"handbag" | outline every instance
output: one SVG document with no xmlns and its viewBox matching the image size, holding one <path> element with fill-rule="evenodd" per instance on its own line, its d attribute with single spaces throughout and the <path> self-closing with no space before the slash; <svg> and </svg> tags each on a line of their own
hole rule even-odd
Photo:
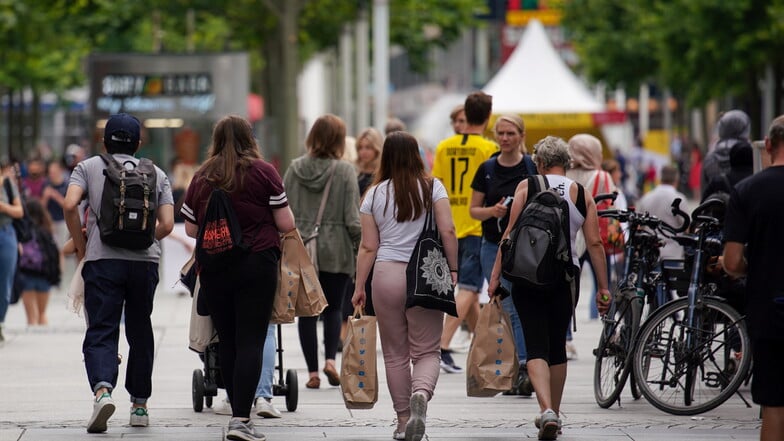
<svg viewBox="0 0 784 441">
<path fill-rule="evenodd" d="M 315 220 L 313 233 L 303 240 L 304 245 L 317 274 L 319 273 L 318 258 L 318 239 L 320 225 L 323 215 L 329 193 L 335 170 L 338 160 L 334 160 L 334 161 L 330 168 L 330 174 L 325 186 L 322 196 L 317 216 Z"/>
<path fill-rule="evenodd" d="M 606 254 L 611 255 L 622 251 L 624 244 L 624 237 L 621 222 L 617 219 L 606 217 L 599 217 L 598 219 L 600 234 L 604 248 Z M 592 197 L 596 196 L 600 193 L 610 193 L 610 175 L 603 171 L 598 171 L 594 178 L 594 183 L 592 191 Z M 603 200 L 596 204 L 597 211 L 612 208 L 612 201 L 608 200 Z"/>
<path fill-rule="evenodd" d="M 451 315 L 457 317 L 454 289 L 452 282 L 449 265 L 446 258 L 442 242 L 435 221 L 432 207 L 426 212 L 423 230 L 416 243 L 406 269 L 407 294 L 406 307 L 420 306 L 425 308 L 439 310 Z"/>
<path fill-rule="evenodd" d="M 20 192 L 20 197 L 23 209 L 23 216 L 20 218 L 12 218 L 12 225 L 15 231 L 18 243 L 22 243 L 27 242 L 31 240 L 33 236 L 32 229 L 33 231 L 33 224 L 28 214 L 25 204 L 24 196 Z M 13 203 L 13 193 L 10 180 L 6 178 L 3 183 L 9 204 Z"/>
<path fill-rule="evenodd" d="M 378 400 L 378 384 L 376 338 L 377 321 L 375 316 L 364 315 L 361 308 L 357 305 L 352 316 L 348 318 L 346 335 L 343 345 L 340 377 L 340 386 L 344 402 L 347 409 L 371 409 Z"/>
<path fill-rule="evenodd" d="M 509 316 L 503 309 L 500 302 L 500 296 L 496 295 L 480 311 L 475 329 L 475 334 L 470 347 L 467 359 L 466 388 L 468 397 L 489 397 L 512 388 L 517 378 L 519 369 L 518 357 Z"/>
</svg>

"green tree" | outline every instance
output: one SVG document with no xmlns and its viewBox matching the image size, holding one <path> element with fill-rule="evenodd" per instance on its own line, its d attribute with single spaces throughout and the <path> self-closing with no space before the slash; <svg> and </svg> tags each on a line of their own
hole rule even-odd
<svg viewBox="0 0 784 441">
<path fill-rule="evenodd" d="M 780 96 L 784 61 L 780 56 L 784 47 L 784 0 L 735 0 L 730 3 L 711 0 L 572 0 L 565 4 L 564 24 L 570 31 L 581 60 L 581 66 L 592 80 L 633 87 L 641 82 L 652 82 L 671 89 L 693 107 L 699 107 L 715 99 L 722 99 L 729 105 L 745 108 L 758 125 L 760 117 L 760 102 L 759 81 L 766 66 L 774 67 L 776 96 Z M 777 101 L 775 112 L 781 113 L 781 103 Z"/>
<path fill-rule="evenodd" d="M 299 151 L 298 114 L 296 95 L 296 80 L 303 62 L 316 52 L 335 46 L 344 26 L 356 20 L 360 6 L 370 8 L 372 1 L 318 0 L 172 0 L 164 2 L 145 0 L 122 2 L 111 0 L 0 0 L 0 93 L 11 95 L 27 88 L 37 91 L 62 91 L 85 82 L 83 60 L 91 51 L 112 52 L 168 52 L 242 50 L 251 53 L 253 88 L 262 92 L 266 98 L 268 114 L 281 140 L 282 151 L 294 152 Z M 391 2 L 391 41 L 409 52 L 413 69 L 427 69 L 426 55 L 429 48 L 445 46 L 459 36 L 462 29 L 476 24 L 472 16 L 484 5 L 484 0 L 395 0 Z M 283 162 L 284 167 L 293 155 L 289 153 Z"/>
</svg>

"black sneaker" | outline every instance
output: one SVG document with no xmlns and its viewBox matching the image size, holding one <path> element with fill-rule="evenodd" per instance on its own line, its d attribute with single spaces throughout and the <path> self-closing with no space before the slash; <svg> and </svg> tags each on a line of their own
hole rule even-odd
<svg viewBox="0 0 784 441">
<path fill-rule="evenodd" d="M 463 372 L 463 369 L 455 364 L 451 354 L 452 351 L 448 349 L 441 349 L 441 356 L 440 367 L 447 373 L 459 373 Z"/>
</svg>

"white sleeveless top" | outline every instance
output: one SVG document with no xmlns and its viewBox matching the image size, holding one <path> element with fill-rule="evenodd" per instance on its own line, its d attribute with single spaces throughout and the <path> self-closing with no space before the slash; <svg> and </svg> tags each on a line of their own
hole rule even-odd
<svg viewBox="0 0 784 441">
<path fill-rule="evenodd" d="M 556 191 L 567 201 L 569 209 L 570 231 L 570 240 L 572 257 L 574 265 L 579 267 L 579 256 L 576 249 L 576 237 L 578 232 L 582 227 L 585 221 L 585 216 L 582 215 L 575 204 L 571 199 L 569 195 L 568 190 L 575 181 L 564 176 L 560 175 L 551 175 L 546 175 L 549 186 Z"/>
</svg>

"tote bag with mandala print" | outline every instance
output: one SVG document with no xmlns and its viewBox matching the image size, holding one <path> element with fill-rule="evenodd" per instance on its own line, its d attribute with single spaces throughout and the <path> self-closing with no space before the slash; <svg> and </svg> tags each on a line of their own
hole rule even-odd
<svg viewBox="0 0 784 441">
<path fill-rule="evenodd" d="M 444 251 L 442 242 L 434 220 L 432 207 L 426 214 L 423 230 L 415 246 L 406 270 L 407 288 L 407 294 L 406 307 L 420 306 L 425 308 L 439 310 L 456 317 L 457 315 L 454 292 L 449 266 Z"/>
</svg>

